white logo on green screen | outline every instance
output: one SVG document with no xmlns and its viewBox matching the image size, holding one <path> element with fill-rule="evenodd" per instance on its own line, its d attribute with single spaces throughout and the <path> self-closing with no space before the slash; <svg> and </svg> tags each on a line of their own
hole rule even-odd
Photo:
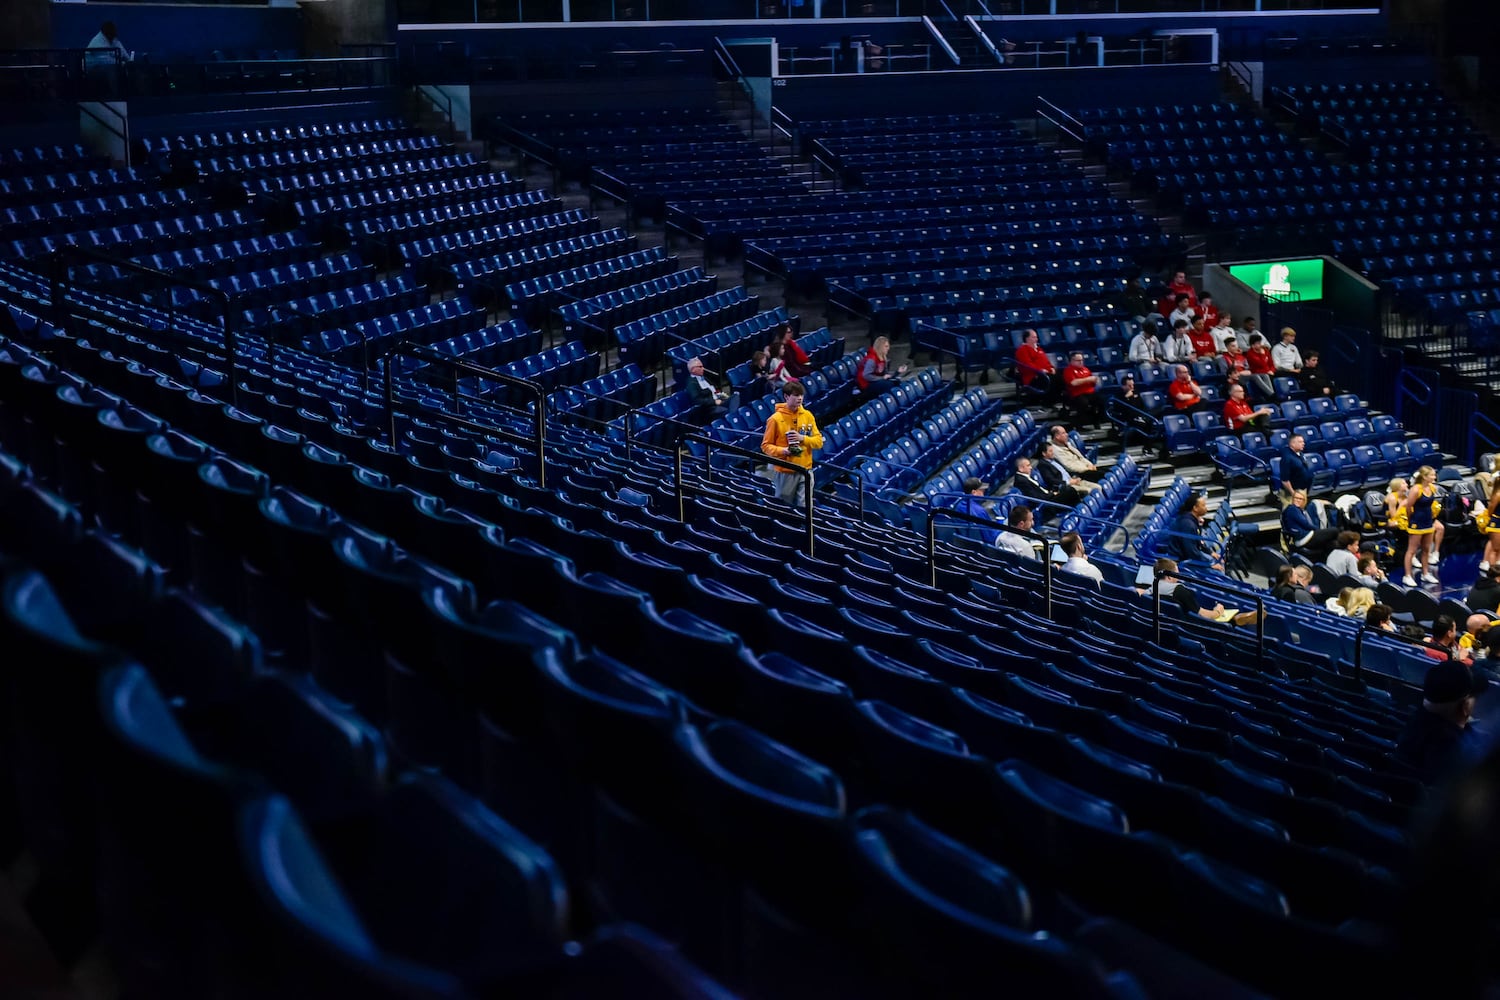
<svg viewBox="0 0 1500 1000">
<path fill-rule="evenodd" d="M 1261 285 L 1261 293 L 1264 297 L 1277 299 L 1288 297 L 1292 292 L 1290 281 L 1290 268 L 1285 264 L 1274 264 L 1268 269 L 1266 282 Z"/>
</svg>

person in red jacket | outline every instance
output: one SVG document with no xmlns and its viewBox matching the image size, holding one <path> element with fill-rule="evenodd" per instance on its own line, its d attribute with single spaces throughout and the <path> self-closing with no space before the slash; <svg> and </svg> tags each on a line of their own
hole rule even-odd
<svg viewBox="0 0 1500 1000">
<path fill-rule="evenodd" d="M 809 357 L 804 349 L 796 343 L 796 333 L 791 323 L 786 323 L 773 334 L 772 342 L 781 344 L 781 358 L 785 366 L 787 375 L 794 379 L 800 379 L 811 373 L 812 365 Z"/>
<path fill-rule="evenodd" d="M 1097 425 L 1101 418 L 1101 403 L 1096 391 L 1099 380 L 1084 363 L 1083 352 L 1073 352 L 1062 372 L 1063 395 L 1077 412 L 1079 421 L 1091 428 Z"/>
<path fill-rule="evenodd" d="M 901 375 L 906 374 L 906 366 L 900 366 L 893 372 L 887 371 L 887 359 L 890 348 L 890 343 L 887 337 L 882 336 L 875 339 L 856 372 L 856 381 L 860 392 L 867 397 L 872 397 L 895 387 Z"/>
<path fill-rule="evenodd" d="M 1017 377 L 1022 386 L 1036 386 L 1047 401 L 1056 400 L 1061 388 L 1057 383 L 1055 367 L 1044 351 L 1039 347 L 1039 336 L 1034 328 L 1024 332 L 1022 345 L 1016 348 L 1014 357 Z"/>
<path fill-rule="evenodd" d="M 1238 434 L 1252 428 L 1264 432 L 1269 430 L 1271 417 L 1274 411 L 1269 407 L 1254 408 L 1246 401 L 1244 386 L 1235 384 L 1229 387 L 1229 397 L 1224 404 L 1223 419 L 1230 431 Z"/>
</svg>

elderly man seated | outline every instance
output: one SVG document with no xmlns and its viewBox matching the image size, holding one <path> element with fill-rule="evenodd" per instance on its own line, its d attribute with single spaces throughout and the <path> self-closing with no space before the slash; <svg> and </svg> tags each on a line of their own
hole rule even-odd
<svg viewBox="0 0 1500 1000">
<path fill-rule="evenodd" d="M 701 358 L 694 357 L 687 362 L 687 376 L 686 390 L 695 406 L 694 413 L 705 422 L 728 412 L 733 399 L 730 393 L 720 391 L 717 385 L 709 379 Z"/>
</svg>

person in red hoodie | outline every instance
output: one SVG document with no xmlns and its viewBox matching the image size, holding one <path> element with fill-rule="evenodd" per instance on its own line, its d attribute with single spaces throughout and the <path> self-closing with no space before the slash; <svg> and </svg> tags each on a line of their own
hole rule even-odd
<svg viewBox="0 0 1500 1000">
<path fill-rule="evenodd" d="M 795 380 L 803 378 L 812 372 L 812 365 L 809 357 L 804 349 L 796 343 L 796 333 L 791 323 L 785 323 L 773 336 L 773 343 L 781 343 L 781 357 L 788 375 Z"/>
<path fill-rule="evenodd" d="M 1039 345 L 1039 336 L 1033 328 L 1023 334 L 1023 343 L 1016 348 L 1014 357 L 1017 377 L 1022 386 L 1036 385 L 1043 393 L 1045 401 L 1057 400 L 1061 388 L 1056 377 L 1056 368 Z"/>
</svg>

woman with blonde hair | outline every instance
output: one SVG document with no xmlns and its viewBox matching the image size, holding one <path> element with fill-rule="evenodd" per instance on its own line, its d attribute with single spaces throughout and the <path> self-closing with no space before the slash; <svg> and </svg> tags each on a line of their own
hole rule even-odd
<svg viewBox="0 0 1500 1000">
<path fill-rule="evenodd" d="M 1369 609 L 1375 605 L 1376 601 L 1374 590 L 1364 587 L 1352 587 L 1343 589 L 1338 598 L 1333 599 L 1338 604 L 1337 613 L 1349 618 L 1364 620 Z"/>
<path fill-rule="evenodd" d="M 1431 571 L 1437 561 L 1437 546 L 1441 540 L 1441 526 L 1436 517 L 1440 506 L 1436 498 L 1436 470 L 1430 466 L 1422 466 L 1416 472 L 1400 506 L 1406 513 L 1406 530 L 1408 534 L 1408 543 L 1403 562 L 1405 573 L 1403 584 L 1408 587 L 1417 586 L 1418 582 L 1413 573 L 1414 560 L 1422 580 L 1429 583 L 1439 583 L 1438 577 Z"/>
</svg>

